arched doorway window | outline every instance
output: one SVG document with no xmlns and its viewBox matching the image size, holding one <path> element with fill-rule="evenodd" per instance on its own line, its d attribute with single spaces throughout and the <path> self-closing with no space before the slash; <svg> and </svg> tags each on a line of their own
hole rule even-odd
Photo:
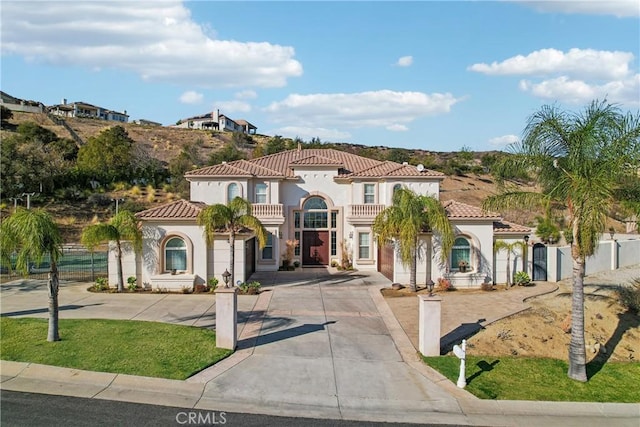
<svg viewBox="0 0 640 427">
<path fill-rule="evenodd" d="M 187 246 L 184 240 L 179 237 L 171 237 L 165 244 L 164 252 L 165 262 L 165 271 L 169 271 L 173 270 L 180 271 L 187 271 Z"/>
</svg>

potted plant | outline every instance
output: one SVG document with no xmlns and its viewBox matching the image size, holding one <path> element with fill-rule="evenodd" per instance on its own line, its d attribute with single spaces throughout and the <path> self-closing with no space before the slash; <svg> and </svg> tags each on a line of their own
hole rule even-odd
<svg viewBox="0 0 640 427">
<path fill-rule="evenodd" d="M 459 271 L 463 273 L 466 272 L 469 267 L 469 263 L 465 260 L 460 260 L 458 263 L 458 265 Z"/>
</svg>

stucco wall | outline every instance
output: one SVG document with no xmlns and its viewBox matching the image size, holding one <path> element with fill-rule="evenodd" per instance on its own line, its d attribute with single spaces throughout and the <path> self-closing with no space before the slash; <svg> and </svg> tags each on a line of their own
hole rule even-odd
<svg viewBox="0 0 640 427">
<path fill-rule="evenodd" d="M 618 267 L 623 267 L 640 264 L 640 240 L 627 240 L 623 241 L 618 241 Z"/>
</svg>

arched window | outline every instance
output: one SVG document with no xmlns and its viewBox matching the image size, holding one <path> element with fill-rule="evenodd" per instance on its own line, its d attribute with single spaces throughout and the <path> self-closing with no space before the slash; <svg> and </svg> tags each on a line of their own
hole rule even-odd
<svg viewBox="0 0 640 427">
<path fill-rule="evenodd" d="M 464 237 L 459 237 L 455 239 L 451 254 L 451 270 L 456 271 L 465 272 L 471 269 L 471 245 L 468 239 Z"/>
<path fill-rule="evenodd" d="M 236 183 L 230 183 L 227 188 L 227 202 L 229 202 L 235 198 L 240 196 L 240 188 L 238 184 Z"/>
<path fill-rule="evenodd" d="M 184 240 L 178 237 L 173 237 L 166 242 L 164 251 L 165 257 L 165 270 L 168 271 L 172 270 L 185 271 L 187 270 L 187 246 Z"/>
<path fill-rule="evenodd" d="M 315 196 L 307 199 L 304 203 L 303 208 L 304 210 L 321 209 L 327 209 L 327 205 L 325 201 L 320 197 Z"/>
<path fill-rule="evenodd" d="M 393 193 L 394 193 L 402 188 L 402 184 L 395 184 L 393 187 Z"/>
</svg>

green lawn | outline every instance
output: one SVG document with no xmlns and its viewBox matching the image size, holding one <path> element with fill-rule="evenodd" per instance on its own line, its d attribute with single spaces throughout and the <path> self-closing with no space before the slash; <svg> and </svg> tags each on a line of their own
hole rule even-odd
<svg viewBox="0 0 640 427">
<path fill-rule="evenodd" d="M 0 318 L 0 358 L 4 360 L 28 362 L 94 371 L 117 373 L 182 380 L 228 356 L 232 351 L 215 348 L 215 333 L 209 330 L 193 327 L 150 322 L 118 320 L 78 319 L 61 319 L 59 326 L 61 341 L 55 342 L 47 342 L 47 320 L 30 318 L 6 318 Z"/>
<path fill-rule="evenodd" d="M 510 400 L 573 401 L 598 402 L 624 402 L 633 403 L 640 402 L 640 388 L 637 384 L 640 380 L 640 363 L 635 362 L 623 363 L 607 363 L 603 365 L 589 364 L 588 369 L 589 381 L 583 384 L 567 377 L 568 362 L 554 359 L 510 357 L 482 357 L 468 356 L 466 360 L 466 390 L 483 399 Z M 425 362 L 455 383 L 458 379 L 460 362 L 456 356 L 443 356 L 441 357 L 422 357 Z"/>
</svg>

